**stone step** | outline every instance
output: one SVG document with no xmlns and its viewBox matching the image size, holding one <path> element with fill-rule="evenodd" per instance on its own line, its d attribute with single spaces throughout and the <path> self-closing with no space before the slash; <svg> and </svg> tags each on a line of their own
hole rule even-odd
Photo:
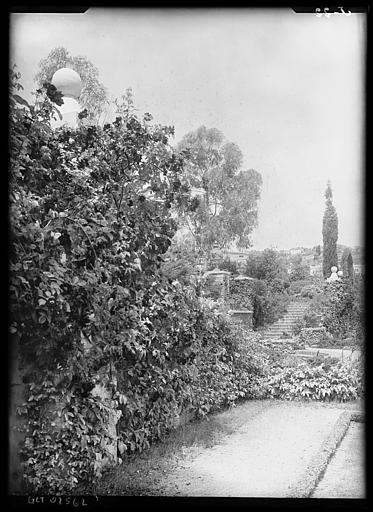
<svg viewBox="0 0 373 512">
<path fill-rule="evenodd" d="M 293 323 L 282 323 L 280 324 L 273 324 L 266 327 L 269 329 L 276 328 L 280 328 L 291 327 L 295 324 Z"/>
<path fill-rule="evenodd" d="M 284 332 L 292 333 L 290 332 L 292 331 L 284 329 L 280 329 L 278 330 L 267 330 L 262 332 L 265 332 L 267 335 L 268 333 L 273 334 L 282 334 Z"/>
<path fill-rule="evenodd" d="M 291 316 L 296 316 L 303 315 L 304 313 L 304 311 L 290 311 L 292 312 L 287 312 L 283 315 L 286 316 L 284 315 Z"/>
<path fill-rule="evenodd" d="M 284 334 L 285 333 L 290 336 L 291 336 L 291 333 L 287 331 L 282 331 L 280 332 L 266 332 L 265 335 L 268 336 L 283 336 Z"/>
<path fill-rule="evenodd" d="M 274 338 L 279 338 L 285 333 L 291 334 L 293 326 L 303 317 L 305 310 L 307 310 L 309 306 L 309 302 L 294 302 L 289 304 L 287 311 L 282 318 L 279 319 L 271 325 L 266 328 L 262 333 L 263 337 Z"/>
<path fill-rule="evenodd" d="M 303 309 L 299 310 L 287 310 L 287 314 L 299 314 L 304 313 L 305 310 L 306 312 L 306 309 Z"/>
<path fill-rule="evenodd" d="M 292 328 L 288 327 L 282 327 L 280 328 L 269 329 L 267 330 L 266 328 L 266 332 L 285 332 L 283 331 L 291 332 L 292 330 Z"/>
<path fill-rule="evenodd" d="M 280 330 L 289 330 L 293 329 L 293 325 L 278 325 L 280 326 L 276 326 L 269 328 L 268 326 L 268 330 L 272 331 L 275 330 L 279 331 Z"/>
<path fill-rule="evenodd" d="M 266 332 L 281 332 L 283 330 L 289 330 L 289 328 L 285 327 L 279 327 L 277 328 L 272 328 L 266 329 Z"/>
<path fill-rule="evenodd" d="M 289 313 L 289 311 L 285 313 L 286 315 L 293 316 L 301 315 L 302 314 L 303 316 L 304 312 L 305 311 L 290 311 Z"/>
<path fill-rule="evenodd" d="M 291 322 L 285 321 L 287 322 L 283 322 L 274 324 L 271 325 L 281 326 L 285 326 L 287 325 L 289 326 L 293 326 L 296 322 L 297 324 L 297 321 Z"/>
<path fill-rule="evenodd" d="M 296 322 L 288 319 L 283 318 L 285 319 L 278 320 L 271 325 L 283 325 L 285 323 L 293 324 Z"/>
</svg>

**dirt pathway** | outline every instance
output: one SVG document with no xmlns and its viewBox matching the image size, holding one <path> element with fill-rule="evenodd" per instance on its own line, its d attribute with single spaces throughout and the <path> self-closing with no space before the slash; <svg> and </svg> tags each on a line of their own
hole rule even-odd
<svg viewBox="0 0 373 512">
<path fill-rule="evenodd" d="M 298 495 L 298 487 L 304 489 L 309 479 L 312 488 L 312 474 L 307 476 L 311 461 L 318 460 L 321 451 L 324 458 L 324 441 L 336 432 L 336 426 L 348 410 L 361 410 L 361 404 L 355 403 L 345 404 L 309 402 L 288 402 L 272 400 L 246 402 L 232 409 L 212 415 L 210 419 L 189 424 L 172 434 L 164 442 L 154 446 L 132 461 L 116 468 L 103 479 L 94 490 L 95 494 L 104 494 L 134 496 L 161 496 L 262 497 L 286 497 Z"/>
<path fill-rule="evenodd" d="M 307 463 L 318 450 L 324 439 L 330 432 L 341 413 L 340 409 L 314 407 L 297 403 L 286 403 L 282 402 L 264 410 L 252 418 L 239 430 L 226 438 L 219 444 L 208 449 L 203 449 L 198 453 L 186 452 L 184 460 L 169 474 L 159 481 L 159 494 L 171 496 L 195 496 L 286 497 L 292 484 L 301 477 Z"/>
</svg>

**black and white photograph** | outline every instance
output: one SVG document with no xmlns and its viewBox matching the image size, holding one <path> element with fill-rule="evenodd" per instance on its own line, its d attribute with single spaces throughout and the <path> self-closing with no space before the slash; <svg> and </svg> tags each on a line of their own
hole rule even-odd
<svg viewBox="0 0 373 512">
<path fill-rule="evenodd" d="M 9 9 L 9 149 L 8 172 L 9 204 L 9 322 L 8 495 L 27 505 L 104 506 L 105 499 L 134 497 L 312 499 L 321 504 L 333 499 L 354 499 L 352 505 L 366 499 L 365 426 L 365 199 L 367 8 L 331 7 L 241 7 L 110 7 Z"/>
</svg>

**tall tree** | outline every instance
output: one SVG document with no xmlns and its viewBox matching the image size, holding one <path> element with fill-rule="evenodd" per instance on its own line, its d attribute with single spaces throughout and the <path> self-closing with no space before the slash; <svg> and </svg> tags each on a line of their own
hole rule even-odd
<svg viewBox="0 0 373 512">
<path fill-rule="evenodd" d="M 83 109 L 87 109 L 88 119 L 93 122 L 98 122 L 98 120 L 105 109 L 105 103 L 107 103 L 107 96 L 105 88 L 98 78 L 99 73 L 97 68 L 88 60 L 82 56 L 71 56 L 66 48 L 62 47 L 52 49 L 46 58 L 42 59 L 39 63 L 39 70 L 35 77 L 36 82 L 40 87 L 46 82 L 50 82 L 55 72 L 62 67 L 69 67 L 74 70 L 80 75 L 83 85 L 79 100 Z"/>
<path fill-rule="evenodd" d="M 301 255 L 297 255 L 293 257 L 290 278 L 293 282 L 294 281 L 307 279 L 309 277 L 310 273 L 309 265 L 303 262 L 302 256 Z"/>
<path fill-rule="evenodd" d="M 326 206 L 323 218 L 323 225 L 322 229 L 323 241 L 323 274 L 324 278 L 330 277 L 331 267 L 338 265 L 337 247 L 338 233 L 338 219 L 336 210 L 332 202 L 332 190 L 330 181 L 328 181 L 326 190 L 325 192 Z"/>
<path fill-rule="evenodd" d="M 251 277 L 268 282 L 271 282 L 277 278 L 280 279 L 285 279 L 287 276 L 286 264 L 280 254 L 274 248 L 267 248 L 260 252 L 253 252 L 249 253 L 246 263 L 246 274 Z"/>
<path fill-rule="evenodd" d="M 209 256 L 212 247 L 215 243 L 222 247 L 233 241 L 240 247 L 250 247 L 250 235 L 253 229 L 257 224 L 257 203 L 260 197 L 260 190 L 262 182 L 261 175 L 253 169 L 247 170 L 241 169 L 243 159 L 241 150 L 236 144 L 227 141 L 222 133 L 214 128 L 209 129 L 203 126 L 185 135 L 177 147 L 178 151 L 183 154 L 185 163 L 185 171 L 190 183 L 198 192 L 195 198 L 193 211 L 184 212 L 184 219 L 194 236 L 199 251 Z"/>
<path fill-rule="evenodd" d="M 354 275 L 353 264 L 353 260 L 350 248 L 346 248 L 343 253 L 341 259 L 341 269 L 343 272 L 344 277 L 348 279 L 353 280 Z"/>
<path fill-rule="evenodd" d="M 314 259 L 318 259 L 320 257 L 321 253 L 321 247 L 322 246 L 318 245 L 314 247 L 313 246 L 314 255 Z"/>
</svg>

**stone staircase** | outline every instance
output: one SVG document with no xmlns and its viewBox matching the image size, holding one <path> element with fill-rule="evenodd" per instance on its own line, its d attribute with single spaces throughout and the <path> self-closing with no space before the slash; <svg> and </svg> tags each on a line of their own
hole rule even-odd
<svg viewBox="0 0 373 512">
<path fill-rule="evenodd" d="M 292 328 L 296 323 L 296 322 L 302 318 L 305 312 L 309 305 L 309 301 L 294 301 L 289 304 L 287 309 L 287 313 L 281 318 L 274 323 L 269 326 L 260 333 L 264 339 L 272 338 L 270 339 L 279 339 L 284 337 L 282 333 L 287 332 L 291 337 L 292 333 Z"/>
</svg>

